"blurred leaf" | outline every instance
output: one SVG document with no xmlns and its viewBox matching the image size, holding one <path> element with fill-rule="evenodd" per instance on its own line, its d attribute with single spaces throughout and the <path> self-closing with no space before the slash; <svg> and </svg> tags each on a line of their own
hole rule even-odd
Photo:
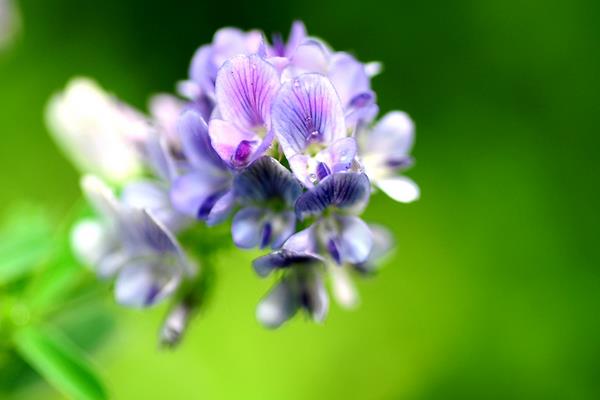
<svg viewBox="0 0 600 400">
<path fill-rule="evenodd" d="M 68 249 L 62 252 L 66 254 L 60 256 L 50 265 L 39 274 L 29 287 L 27 296 L 32 309 L 43 309 L 56 304 L 63 300 L 72 294 L 73 289 L 81 280 L 84 276 L 86 271 L 81 268 L 72 258 Z"/>
<path fill-rule="evenodd" d="M 89 400 L 107 399 L 107 393 L 93 369 L 79 349 L 65 337 L 56 332 L 30 327 L 18 332 L 15 336 L 15 341 L 18 351 L 25 360 L 41 375 L 58 390 L 69 398 Z"/>
<path fill-rule="evenodd" d="M 39 209 L 27 205 L 8 211 L 0 229 L 0 285 L 4 285 L 29 273 L 46 257 L 50 254 L 53 249 L 52 223 L 46 214 Z"/>
</svg>

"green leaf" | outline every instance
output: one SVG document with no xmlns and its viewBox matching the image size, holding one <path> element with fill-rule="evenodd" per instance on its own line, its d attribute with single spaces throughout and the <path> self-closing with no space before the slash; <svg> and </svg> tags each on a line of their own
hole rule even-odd
<svg viewBox="0 0 600 400">
<path fill-rule="evenodd" d="M 6 284 L 29 273 L 48 257 L 53 249 L 53 235 L 52 223 L 44 212 L 36 208 L 23 206 L 19 208 L 12 209 L 7 213 L 0 230 L 0 285 Z"/>
<path fill-rule="evenodd" d="M 97 400 L 108 399 L 107 394 L 102 384 L 83 354 L 71 341 L 56 331 L 31 327 L 18 331 L 15 335 L 16 348 L 19 353 L 34 369 L 59 391 L 69 398 L 85 400 Z"/>
</svg>

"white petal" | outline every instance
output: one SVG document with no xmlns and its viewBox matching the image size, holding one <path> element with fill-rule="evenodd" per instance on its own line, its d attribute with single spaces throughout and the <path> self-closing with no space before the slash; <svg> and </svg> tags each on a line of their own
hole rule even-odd
<svg viewBox="0 0 600 400">
<path fill-rule="evenodd" d="M 378 187 L 390 197 L 398 202 L 409 203 L 417 200 L 420 196 L 420 192 L 419 188 L 415 182 L 408 178 L 403 176 L 388 177 L 390 178 L 379 179 L 376 183 Z"/>
<path fill-rule="evenodd" d="M 332 280 L 333 287 L 332 287 L 334 296 L 338 303 L 342 306 L 350 309 L 354 308 L 358 305 L 359 299 L 356 288 L 349 275 L 347 269 L 333 264 L 329 269 Z"/>
<path fill-rule="evenodd" d="M 81 263 L 87 266 L 94 267 L 99 263 L 102 258 L 108 254 L 114 244 L 114 236 L 107 231 L 107 227 L 98 220 L 90 219 L 85 219 L 80 221 L 76 224 L 71 232 L 71 246 L 76 257 Z"/>
</svg>

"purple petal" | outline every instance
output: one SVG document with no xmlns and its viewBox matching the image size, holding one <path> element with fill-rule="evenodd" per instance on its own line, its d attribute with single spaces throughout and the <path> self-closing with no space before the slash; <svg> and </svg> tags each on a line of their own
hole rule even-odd
<svg viewBox="0 0 600 400">
<path fill-rule="evenodd" d="M 159 221 L 171 230 L 178 230 L 181 226 L 185 224 L 185 217 L 173 209 L 170 198 L 168 189 L 165 185 L 155 181 L 145 180 L 131 182 L 125 186 L 121 195 L 121 199 L 124 204 L 137 209 L 147 209 Z"/>
<path fill-rule="evenodd" d="M 224 168 L 223 162 L 212 146 L 207 124 L 200 114 L 193 110 L 187 110 L 181 117 L 178 125 L 178 129 L 181 141 L 182 149 L 186 157 L 193 166 L 202 167 L 209 163 L 220 168 Z"/>
<path fill-rule="evenodd" d="M 256 247 L 260 244 L 262 231 L 264 224 L 263 220 L 264 216 L 264 211 L 258 208 L 252 207 L 248 207 L 239 211 L 233 218 L 231 230 L 234 243 L 241 248 L 252 248 Z"/>
<path fill-rule="evenodd" d="M 337 239 L 340 261 L 354 264 L 366 261 L 372 249 L 373 243 L 372 234 L 367 224 L 358 217 L 350 216 L 337 216 L 337 220 L 339 224 L 339 233 Z"/>
<path fill-rule="evenodd" d="M 293 283 L 288 280 L 282 279 L 260 302 L 257 307 L 256 314 L 258 321 L 268 328 L 277 328 L 292 317 L 297 311 L 300 305 L 298 301 L 298 297 Z"/>
<path fill-rule="evenodd" d="M 194 81 L 200 88 L 201 92 L 211 95 L 214 93 L 214 82 L 216 77 L 218 66 L 215 65 L 212 60 L 214 52 L 213 48 L 209 45 L 206 45 L 199 48 L 195 53 L 192 59 L 189 71 L 189 75 L 192 81 Z"/>
<path fill-rule="evenodd" d="M 115 285 L 115 293 L 117 301 L 123 305 L 133 307 L 145 307 L 153 305 L 164 299 L 175 291 L 181 279 L 181 274 L 178 270 L 159 263 L 154 263 L 143 260 L 137 260 L 129 263 L 118 275 Z"/>
<path fill-rule="evenodd" d="M 264 277 L 268 276 L 273 270 L 288 268 L 294 266 L 301 266 L 309 264 L 320 263 L 321 260 L 313 256 L 291 252 L 287 250 L 279 250 L 258 258 L 253 261 L 253 267 L 259 276 Z"/>
<path fill-rule="evenodd" d="M 323 322 L 327 314 L 329 306 L 329 300 L 326 289 L 324 285 L 323 280 L 319 273 L 313 270 L 311 275 L 301 277 L 302 292 L 301 293 L 301 303 L 304 309 L 308 311 L 312 318 L 316 322 Z"/>
<path fill-rule="evenodd" d="M 242 128 L 250 130 L 269 125 L 269 114 L 272 100 L 279 86 L 279 78 L 276 69 L 257 55 L 239 56 L 226 62 L 218 73 L 216 83 L 216 96 L 222 116 L 226 120 L 232 122 Z"/>
<path fill-rule="evenodd" d="M 183 101 L 173 95 L 165 94 L 152 95 L 149 104 L 150 113 L 154 122 L 159 129 L 161 137 L 165 137 L 169 143 L 178 148 L 179 139 L 177 129 L 178 120 L 185 105 Z"/>
<path fill-rule="evenodd" d="M 258 52 L 263 41 L 263 36 L 261 32 L 254 30 L 255 31 L 244 32 L 235 28 L 223 28 L 215 33 L 213 40 L 213 59 L 217 68 L 221 67 L 227 60 L 235 56 L 251 54 Z"/>
<path fill-rule="evenodd" d="M 375 103 L 375 94 L 371 91 L 361 93 L 352 98 L 346 108 L 346 125 L 350 128 L 354 130 L 361 125 L 368 124 L 375 118 L 380 108 Z"/>
<path fill-rule="evenodd" d="M 327 150 L 329 154 L 329 164 L 334 173 L 346 171 L 351 165 L 357 153 L 357 145 L 355 139 L 351 137 L 340 139 L 331 144 Z"/>
<path fill-rule="evenodd" d="M 252 131 L 242 129 L 230 122 L 218 119 L 211 119 L 209 127 L 209 132 L 212 144 L 221 159 L 234 168 L 240 168 L 245 166 L 253 160 L 255 156 L 260 156 L 261 143 L 262 139 Z"/>
<path fill-rule="evenodd" d="M 320 215 L 323 211 L 329 207 L 333 207 L 353 213 L 358 213 L 366 207 L 370 194 L 370 184 L 366 174 L 350 173 L 338 173 L 328 177 L 315 187 L 302 195 L 296 202 L 296 212 L 300 220 L 312 215 Z"/>
<path fill-rule="evenodd" d="M 272 124 L 274 132 L 279 140 L 288 159 L 298 153 L 302 153 L 309 146 L 314 143 L 318 143 L 326 145 L 336 140 L 346 136 L 346 130 L 343 111 L 337 93 L 329 80 L 324 76 L 317 74 L 305 74 L 286 83 L 282 86 L 273 103 L 272 114 Z"/>
<path fill-rule="evenodd" d="M 102 217 L 104 221 L 114 225 L 120 218 L 119 209 L 119 205 L 111 189 L 100 179 L 92 175 L 86 175 L 81 180 L 81 186 L 86 197 L 95 211 Z"/>
<path fill-rule="evenodd" d="M 358 61 L 351 55 L 343 52 L 337 52 L 331 58 L 328 76 L 332 82 L 338 93 L 344 107 L 347 107 L 352 99 L 359 94 L 370 91 L 370 80 L 367 75 L 363 64 Z"/>
<path fill-rule="evenodd" d="M 229 190 L 219 198 L 212 208 L 206 219 L 206 224 L 209 226 L 213 226 L 218 224 L 224 221 L 230 214 L 232 210 L 235 203 L 235 198 L 232 190 Z"/>
<path fill-rule="evenodd" d="M 228 180 L 221 175 L 213 173 L 218 171 L 203 170 L 205 171 L 196 171 L 183 175 L 175 180 L 171 188 L 170 195 L 172 204 L 177 210 L 186 215 L 197 218 L 203 205 L 214 196 L 218 194 L 221 196 L 227 191 L 228 185 Z M 210 209 L 202 214 L 206 217 L 211 210 Z M 215 198 L 212 202 L 213 207 L 219 198 Z"/>
<path fill-rule="evenodd" d="M 294 234 L 286 241 L 282 247 L 282 249 L 293 253 L 300 254 L 310 255 L 315 257 L 319 257 L 317 250 L 317 239 L 314 225 Z"/>
<path fill-rule="evenodd" d="M 234 188 L 235 194 L 242 203 L 263 203 L 271 200 L 280 199 L 286 202 L 288 206 L 292 206 L 302 191 L 302 187 L 289 170 L 288 170 L 272 157 L 264 156 L 254 162 L 234 178 Z"/>
<path fill-rule="evenodd" d="M 386 114 L 374 127 L 368 138 L 368 145 L 365 152 L 381 155 L 385 160 L 401 160 L 406 159 L 414 143 L 414 124 L 407 114 L 399 111 L 395 111 Z"/>
<path fill-rule="evenodd" d="M 306 27 L 302 21 L 294 21 L 292 25 L 290 33 L 287 44 L 285 47 L 285 55 L 290 58 L 294 53 L 299 45 L 305 41 L 307 37 Z"/>
<path fill-rule="evenodd" d="M 326 45 L 315 39 L 309 39 L 304 41 L 296 47 L 291 62 L 293 67 L 293 71 L 290 71 L 293 77 L 303 73 L 319 73 L 325 75 L 328 73 L 330 57 L 330 52 Z"/>
<path fill-rule="evenodd" d="M 272 227 L 272 231 L 270 243 L 272 248 L 275 249 L 279 248 L 294 234 L 296 226 L 296 214 L 292 211 L 287 211 L 278 214 L 273 217 L 270 223 Z"/>
<path fill-rule="evenodd" d="M 382 226 L 373 224 L 369 224 L 369 228 L 372 234 L 373 245 L 368 257 L 364 262 L 353 265 L 357 270 L 363 273 L 370 273 L 379 267 L 379 262 L 391 253 L 394 247 L 394 239 L 390 231 L 386 228 Z"/>
<path fill-rule="evenodd" d="M 173 180 L 178 174 L 175 160 L 169 148 L 169 145 L 165 137 L 152 137 L 146 142 L 145 151 L 145 156 L 148 166 L 164 181 L 169 182 Z"/>
</svg>

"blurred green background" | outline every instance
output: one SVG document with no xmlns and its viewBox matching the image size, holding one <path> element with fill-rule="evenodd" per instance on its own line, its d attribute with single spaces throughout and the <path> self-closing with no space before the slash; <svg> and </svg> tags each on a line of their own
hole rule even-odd
<svg viewBox="0 0 600 400">
<path fill-rule="evenodd" d="M 363 303 L 352 313 L 334 306 L 323 327 L 297 319 L 276 332 L 263 329 L 254 319 L 255 304 L 272 282 L 256 278 L 249 264 L 255 253 L 235 252 L 221 258 L 216 291 L 209 308 L 195 321 L 183 345 L 174 352 L 157 350 L 156 333 L 165 307 L 142 313 L 110 306 L 119 317 L 113 334 L 93 355 L 114 399 L 600 399 L 600 340 L 598 251 L 598 158 L 600 115 L 600 3 L 596 1 L 382 1 L 250 1 L 127 1 L 19 1 L 24 29 L 11 47 L 0 54 L 0 172 L 0 209 L 22 200 L 41 202 L 57 214 L 66 212 L 79 196 L 77 174 L 49 139 L 43 120 L 43 109 L 48 97 L 74 75 L 94 76 L 104 88 L 142 109 L 153 92 L 173 91 L 175 81 L 185 78 L 192 52 L 219 28 L 227 25 L 287 33 L 292 19 L 304 19 L 310 33 L 324 38 L 336 49 L 353 51 L 362 61 L 381 60 L 386 69 L 374 82 L 382 112 L 402 108 L 417 122 L 416 167 L 408 173 L 422 186 L 422 200 L 412 205 L 399 205 L 380 195 L 373 198 L 365 218 L 391 226 L 399 242 L 396 254 L 377 277 L 358 283 Z M 43 383 L 15 395 L 21 399 L 53 399 L 61 397 Z"/>
</svg>

